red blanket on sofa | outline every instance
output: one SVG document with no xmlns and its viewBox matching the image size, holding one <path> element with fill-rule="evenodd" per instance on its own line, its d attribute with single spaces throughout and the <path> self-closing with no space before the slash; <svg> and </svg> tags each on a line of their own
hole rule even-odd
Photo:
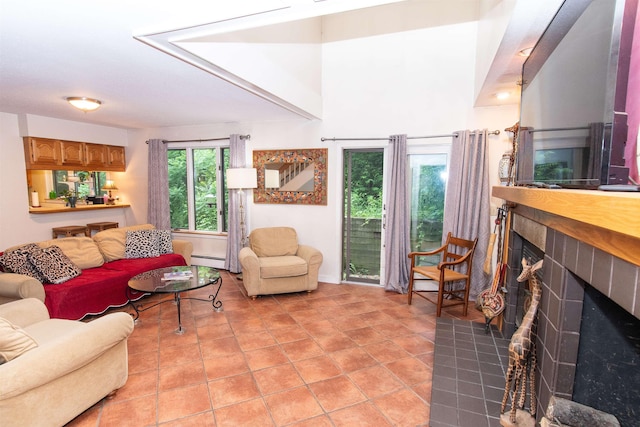
<svg viewBox="0 0 640 427">
<path fill-rule="evenodd" d="M 78 276 L 61 284 L 44 284 L 45 294 L 45 304 L 49 311 L 50 317 L 67 319 L 78 320 L 88 315 L 99 314 L 111 307 L 123 306 L 128 302 L 127 291 L 129 278 L 146 271 L 164 267 L 186 265 L 185 259 L 179 254 L 172 253 L 150 258 L 122 259 L 106 263 L 100 267 L 86 269 Z"/>
</svg>

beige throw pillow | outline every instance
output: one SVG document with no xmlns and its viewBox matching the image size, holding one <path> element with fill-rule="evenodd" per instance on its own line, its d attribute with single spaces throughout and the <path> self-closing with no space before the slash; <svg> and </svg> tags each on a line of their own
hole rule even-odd
<svg viewBox="0 0 640 427">
<path fill-rule="evenodd" d="M 19 356 L 27 351 L 37 347 L 37 344 L 33 338 L 22 329 L 14 325 L 6 319 L 0 318 L 0 364 L 8 362 Z"/>
<path fill-rule="evenodd" d="M 36 243 L 42 248 L 54 246 L 58 246 L 67 257 L 79 268 L 83 270 L 85 269 L 99 267 L 103 265 L 104 259 L 95 241 L 89 237 L 67 237 L 69 238 L 55 239 L 40 242 Z"/>
</svg>

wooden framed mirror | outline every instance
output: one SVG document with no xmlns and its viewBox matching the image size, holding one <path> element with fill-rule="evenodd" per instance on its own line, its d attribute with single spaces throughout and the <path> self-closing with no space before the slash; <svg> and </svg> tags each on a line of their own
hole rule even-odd
<svg viewBox="0 0 640 427">
<path fill-rule="evenodd" d="M 327 205 L 327 159 L 328 149 L 318 149 L 264 150 L 257 150 L 253 152 L 253 166 L 257 171 L 257 188 L 253 190 L 254 203 L 295 204 Z"/>
</svg>

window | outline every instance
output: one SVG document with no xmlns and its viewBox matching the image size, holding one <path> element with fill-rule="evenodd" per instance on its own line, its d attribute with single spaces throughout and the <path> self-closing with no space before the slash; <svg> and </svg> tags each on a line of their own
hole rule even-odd
<svg viewBox="0 0 640 427">
<path fill-rule="evenodd" d="M 226 232 L 228 228 L 228 197 L 224 182 L 224 172 L 229 164 L 229 147 L 213 146 L 183 147 L 171 144 L 168 150 L 168 167 L 171 228 L 175 230 L 205 231 L 212 232 Z"/>
<path fill-rule="evenodd" d="M 443 222 L 444 206 L 448 167 L 449 145 L 435 145 L 433 146 L 413 147 L 409 154 L 411 211 L 411 222 L 410 226 L 411 246 L 411 251 L 430 251 L 441 246 L 443 231 Z M 440 259 L 428 260 L 422 257 L 422 261 L 428 263 L 437 263 Z"/>
<path fill-rule="evenodd" d="M 55 170 L 53 173 L 53 191 L 55 191 L 57 197 L 62 195 L 69 191 L 74 191 L 79 199 L 96 196 L 100 196 L 104 193 L 101 189 L 106 182 L 106 172 L 71 171 L 61 170 Z"/>
</svg>

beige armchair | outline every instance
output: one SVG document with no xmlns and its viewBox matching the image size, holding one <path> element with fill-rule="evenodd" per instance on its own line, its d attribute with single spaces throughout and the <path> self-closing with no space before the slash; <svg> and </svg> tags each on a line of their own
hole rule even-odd
<svg viewBox="0 0 640 427">
<path fill-rule="evenodd" d="M 123 312 L 107 314 L 90 322 L 84 322 L 60 319 L 50 319 L 47 309 L 41 301 L 35 298 L 27 298 L 0 305 L 0 316 L 4 330 L 0 345 L 0 354 L 2 361 L 9 360 L 0 364 L 0 424 L 8 426 L 62 426 L 125 384 L 128 376 L 127 339 L 133 330 L 133 321 L 130 315 Z"/>
<path fill-rule="evenodd" d="M 318 288 L 318 272 L 323 260 L 321 252 L 309 246 L 298 244 L 296 231 L 289 227 L 272 227 L 255 229 L 249 236 L 250 247 L 242 248 L 239 254 L 239 260 L 242 266 L 243 283 L 248 295 L 254 299 L 259 295 L 266 295 L 305 291 L 310 292 Z"/>
</svg>

